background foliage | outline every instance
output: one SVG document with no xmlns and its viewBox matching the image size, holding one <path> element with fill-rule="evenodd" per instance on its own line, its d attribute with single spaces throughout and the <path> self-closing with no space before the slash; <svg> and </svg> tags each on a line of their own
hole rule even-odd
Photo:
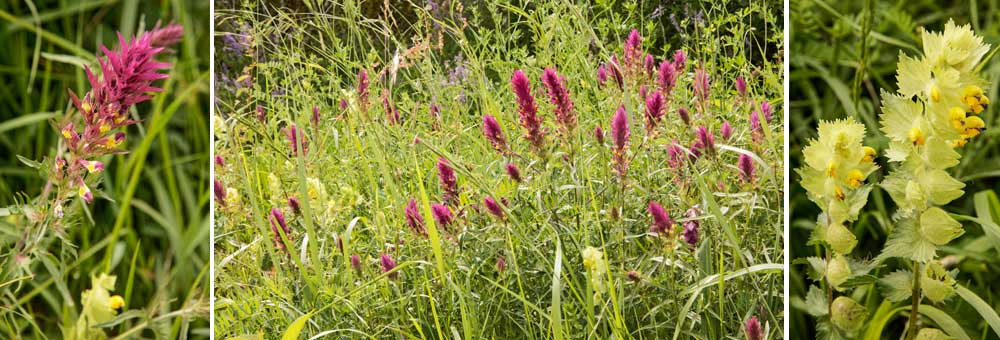
<svg viewBox="0 0 1000 340">
<path fill-rule="evenodd" d="M 149 338 L 208 337 L 209 209 L 208 33 L 209 3 L 200 1 L 160 1 L 110 0 L 68 1 L 50 0 L 16 1 L 0 1 L 0 130 L 0 216 L 0 305 L 0 337 L 61 338 L 60 326 L 71 325 L 80 311 L 80 292 L 91 287 L 90 275 L 106 271 L 119 278 L 115 293 L 124 296 L 131 319 L 107 329 L 110 336 L 127 333 Z M 169 80 L 157 82 L 165 91 L 134 109 L 142 123 L 129 128 L 126 146 L 132 153 L 101 159 L 108 165 L 94 203 L 84 207 L 77 198 L 68 208 L 77 216 L 62 230 L 49 232 L 43 247 L 21 251 L 16 245 L 30 223 L 4 207 L 16 205 L 30 209 L 46 180 L 14 155 L 33 160 L 52 158 L 59 133 L 49 122 L 60 120 L 70 106 L 67 88 L 81 94 L 89 90 L 82 64 L 96 65 L 95 53 L 101 43 L 113 49 L 118 43 L 116 31 L 129 38 L 142 29 L 150 29 L 159 20 L 183 24 L 185 36 L 170 59 Z M 165 122 L 165 128 L 157 133 L 148 132 L 149 126 Z M 117 242 L 111 235 L 118 228 Z M 29 272 L 25 278 L 15 273 Z"/>
<path fill-rule="evenodd" d="M 897 88 L 895 74 L 899 52 L 915 54 L 919 45 L 919 27 L 940 31 L 950 17 L 960 25 L 971 24 L 974 31 L 995 47 L 1000 43 L 1000 25 L 996 24 L 1000 9 L 994 1 L 943 2 L 927 1 L 874 2 L 874 11 L 866 11 L 866 1 L 794 0 L 791 4 L 790 98 L 790 169 L 802 166 L 801 150 L 810 138 L 814 138 L 817 121 L 852 116 L 867 126 L 869 138 L 864 143 L 883 151 L 889 143 L 878 130 L 879 89 L 893 91 Z M 992 191 L 998 188 L 1000 173 L 1000 131 L 997 127 L 997 109 L 991 106 L 982 116 L 987 126 L 984 136 L 967 145 L 962 152 L 961 163 L 952 170 L 955 177 L 966 183 L 965 195 L 947 206 L 947 212 L 978 217 L 996 223 L 1000 220 L 1000 205 Z M 944 262 L 960 270 L 958 281 L 995 307 L 998 287 L 995 283 L 1000 275 L 999 247 L 985 235 L 979 224 L 965 221 L 966 235 L 941 248 Z M 875 188 L 853 229 L 860 242 L 853 254 L 869 259 L 878 255 L 892 227 L 891 213 L 897 209 L 885 191 Z M 821 255 L 819 248 L 805 245 L 820 210 L 809 200 L 793 175 L 789 208 L 792 213 L 790 231 L 792 259 Z M 795 264 L 790 279 L 792 302 L 790 333 L 791 338 L 812 337 L 815 331 L 813 321 L 802 311 L 803 301 L 809 282 L 805 274 L 807 265 Z M 986 317 L 964 301 L 957 298 L 939 308 L 959 322 L 968 334 L 987 339 L 997 339 L 997 334 L 985 322 Z M 984 68 L 983 77 L 992 83 L 986 90 L 991 98 L 997 96 L 1000 65 L 995 60 Z M 875 286 L 871 286 L 875 291 L 861 290 L 866 298 L 859 300 L 873 314 L 883 300 Z M 891 318 L 883 334 L 902 334 L 906 317 Z M 885 158 L 879 158 L 881 169 L 869 178 L 869 182 L 878 183 L 888 170 Z M 880 277 L 898 267 L 893 260 L 886 266 L 872 273 Z M 871 12 L 870 34 L 862 47 L 866 17 Z"/>
</svg>

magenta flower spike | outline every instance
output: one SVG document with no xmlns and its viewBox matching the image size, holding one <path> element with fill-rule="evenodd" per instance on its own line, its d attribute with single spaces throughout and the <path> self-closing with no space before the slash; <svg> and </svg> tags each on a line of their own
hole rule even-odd
<svg viewBox="0 0 1000 340">
<path fill-rule="evenodd" d="M 637 283 L 641 281 L 641 276 L 639 272 L 633 270 L 628 272 L 627 273 L 627 277 L 632 281 Z"/>
<path fill-rule="evenodd" d="M 740 154 L 738 161 L 738 166 L 740 179 L 745 183 L 752 183 L 754 180 L 754 175 L 755 169 L 754 164 L 752 159 L 749 155 L 745 154 Z"/>
<path fill-rule="evenodd" d="M 522 180 L 521 174 L 519 169 L 515 163 L 511 162 L 506 165 L 506 171 L 509 177 L 516 182 L 521 182 Z"/>
<path fill-rule="evenodd" d="M 689 112 L 686 108 L 682 107 L 678 109 L 678 115 L 681 119 L 686 125 L 690 125 L 690 116 Z"/>
<path fill-rule="evenodd" d="M 537 115 L 537 106 L 534 101 L 534 98 L 531 92 L 530 82 L 527 77 L 520 69 L 514 71 L 511 81 L 512 87 L 517 99 L 519 110 L 521 124 L 527 131 L 524 136 L 532 145 L 536 152 L 542 155 L 544 148 L 544 136 L 545 132 L 542 128 L 543 118 Z"/>
<path fill-rule="evenodd" d="M 688 244 L 693 248 L 696 247 L 697 243 L 699 239 L 699 221 L 697 218 L 700 214 L 700 213 L 697 207 L 692 207 L 686 211 L 684 217 L 690 220 L 683 223 L 684 226 L 683 237 Z"/>
<path fill-rule="evenodd" d="M 496 270 L 501 273 L 505 271 L 506 265 L 505 260 L 503 256 L 498 256 L 496 266 Z"/>
<path fill-rule="evenodd" d="M 485 136 L 489 141 L 495 150 L 502 155 L 507 154 L 507 142 L 504 136 L 501 128 L 497 120 L 492 116 L 488 114 L 484 114 L 483 119 L 483 132 Z"/>
<path fill-rule="evenodd" d="M 382 254 L 380 259 L 381 265 L 381 269 L 383 273 L 389 273 L 387 278 L 394 280 L 398 278 L 398 272 L 391 272 L 396 268 L 396 264 L 394 260 L 387 254 Z"/>
<path fill-rule="evenodd" d="M 626 111 L 624 105 L 620 105 L 613 118 L 611 124 L 611 135 L 613 143 L 612 149 L 613 153 L 613 168 L 620 178 L 624 178 L 627 172 L 628 166 L 627 150 L 628 146 L 628 141 L 630 134 L 630 130 Z"/>
<path fill-rule="evenodd" d="M 632 29 L 625 41 L 624 46 L 624 54 L 623 56 L 625 64 L 629 69 L 636 69 L 640 67 L 642 62 L 641 38 L 640 34 L 636 29 Z"/>
<path fill-rule="evenodd" d="M 655 71 L 655 61 L 654 57 L 650 54 L 646 54 L 646 56 L 643 65 L 644 69 L 647 74 L 652 75 Z"/>
<path fill-rule="evenodd" d="M 300 215 L 301 213 L 301 205 L 299 201 L 296 197 L 293 196 L 288 198 L 288 204 L 293 213 Z"/>
<path fill-rule="evenodd" d="M 547 91 L 550 101 L 554 106 L 554 113 L 556 118 L 556 122 L 559 127 L 561 132 L 566 136 L 570 136 L 577 123 L 577 119 L 573 109 L 573 104 L 569 92 L 566 87 L 565 77 L 560 76 L 553 68 L 545 68 L 541 80 Z"/>
<path fill-rule="evenodd" d="M 733 132 L 732 128 L 728 121 L 724 121 L 721 127 L 721 134 L 723 138 L 723 140 L 728 141 L 729 141 L 732 136 Z"/>
<path fill-rule="evenodd" d="M 258 120 L 262 123 L 266 122 L 266 113 L 263 107 L 258 105 L 256 108 L 256 115 Z"/>
<path fill-rule="evenodd" d="M 672 143 L 666 146 L 666 150 L 668 154 L 668 165 L 672 168 L 676 170 L 681 168 L 684 164 L 686 158 L 686 153 L 683 148 L 679 144 L 679 142 L 675 139 Z"/>
<path fill-rule="evenodd" d="M 655 136 L 655 130 L 657 125 L 664 115 L 665 107 L 665 100 L 662 94 L 658 90 L 646 98 L 646 111 L 644 117 L 645 128 L 647 136 Z"/>
<path fill-rule="evenodd" d="M 357 79 L 357 85 L 358 97 L 360 109 L 363 112 L 367 111 L 368 107 L 369 91 L 369 80 L 367 72 L 365 69 L 361 69 L 358 74 Z"/>
<path fill-rule="evenodd" d="M 391 126 L 400 122 L 400 118 L 399 111 L 395 107 L 389 100 L 389 96 L 387 93 L 382 95 L 383 105 L 387 117 L 387 121 Z"/>
<path fill-rule="evenodd" d="M 431 205 L 432 211 L 432 215 L 436 222 L 440 225 L 447 230 L 452 223 L 454 217 L 452 211 L 445 205 L 435 203 Z"/>
<path fill-rule="evenodd" d="M 301 143 L 302 149 L 302 154 L 305 155 L 308 151 L 308 142 L 305 138 L 304 134 L 293 124 L 290 124 L 285 130 L 286 137 L 288 140 L 290 145 L 291 151 L 293 155 L 298 155 L 298 147 Z"/>
<path fill-rule="evenodd" d="M 695 68 L 694 80 L 692 85 L 695 96 L 702 102 L 707 101 L 709 96 L 710 84 L 709 77 L 706 69 L 704 65 Z"/>
<path fill-rule="evenodd" d="M 659 66 L 657 82 L 662 92 L 666 95 L 669 96 L 676 84 L 677 72 L 675 64 L 665 60 Z"/>
<path fill-rule="evenodd" d="M 608 76 L 606 66 L 602 64 L 598 66 L 597 71 L 597 76 L 598 86 L 599 88 L 603 88 L 608 80 Z"/>
<path fill-rule="evenodd" d="M 652 222 L 649 231 L 658 234 L 664 234 L 670 231 L 673 223 L 666 211 L 658 202 L 651 201 L 648 206 L 648 211 L 652 218 Z"/>
<path fill-rule="evenodd" d="M 276 208 L 273 208 L 269 218 L 271 225 L 273 234 L 273 242 L 278 249 L 287 250 L 281 237 L 281 233 L 284 233 L 287 238 L 291 241 L 290 230 L 287 224 L 284 216 L 280 209 Z"/>
<path fill-rule="evenodd" d="M 687 56 L 683 50 L 677 50 L 674 55 L 673 60 L 674 68 L 679 72 L 684 73 L 686 66 Z"/>
<path fill-rule="evenodd" d="M 357 255 L 352 255 L 350 259 L 351 265 L 354 270 L 359 273 L 360 273 L 362 269 L 361 264 L 360 257 Z"/>
<path fill-rule="evenodd" d="M 769 123 L 772 121 L 773 113 L 773 109 L 770 104 L 768 100 L 763 100 L 760 107 L 763 115 L 767 122 Z"/>
<path fill-rule="evenodd" d="M 764 340 L 764 332 L 757 316 L 753 316 L 745 322 L 744 328 L 747 340 Z"/>
<path fill-rule="evenodd" d="M 709 131 L 707 127 L 703 126 L 699 126 L 696 132 L 697 139 L 698 143 L 705 152 L 714 156 L 715 152 L 715 146 L 714 137 L 711 131 Z"/>
<path fill-rule="evenodd" d="M 320 123 L 320 112 L 318 106 L 313 106 L 312 111 L 312 117 L 311 121 L 314 126 L 318 127 Z"/>
<path fill-rule="evenodd" d="M 225 167 L 225 162 L 223 157 L 219 155 L 216 155 L 214 159 L 217 167 L 221 168 Z"/>
<path fill-rule="evenodd" d="M 763 129 L 761 124 L 759 115 L 758 111 L 754 110 L 750 114 L 749 121 L 751 133 L 752 138 L 755 143 L 761 143 L 763 140 Z"/>
<path fill-rule="evenodd" d="M 598 144 L 603 145 L 605 141 L 605 133 L 601 126 L 597 125 L 594 130 L 593 133 L 595 140 Z"/>
<path fill-rule="evenodd" d="M 747 88 L 747 84 L 743 76 L 737 76 L 735 80 L 735 86 L 740 97 L 745 97 Z"/>
<path fill-rule="evenodd" d="M 440 185 L 442 189 L 444 201 L 449 204 L 457 204 L 458 196 L 458 191 L 457 180 L 454 171 L 445 158 L 438 158 L 437 166 Z"/>
<path fill-rule="evenodd" d="M 612 76 L 619 88 L 619 90 L 624 90 L 624 77 L 622 69 L 623 67 L 619 61 L 616 55 L 613 55 L 609 64 L 610 69 L 612 73 Z"/>
<path fill-rule="evenodd" d="M 213 182 L 213 189 L 216 202 L 221 206 L 225 206 L 226 205 L 225 201 L 226 197 L 226 190 L 222 183 L 216 178 Z"/>
<path fill-rule="evenodd" d="M 418 209 L 417 203 L 415 199 L 411 199 L 405 209 L 405 217 L 410 228 L 417 234 L 423 236 L 427 237 L 425 226 L 425 222 L 422 215 Z"/>
<path fill-rule="evenodd" d="M 346 110 L 348 106 L 348 102 L 345 98 L 341 98 L 339 103 L 339 107 L 341 111 Z"/>
<path fill-rule="evenodd" d="M 499 219 L 503 220 L 506 217 L 502 208 L 494 199 L 490 197 L 486 197 L 484 200 L 484 204 L 488 211 L 493 215 Z"/>
</svg>

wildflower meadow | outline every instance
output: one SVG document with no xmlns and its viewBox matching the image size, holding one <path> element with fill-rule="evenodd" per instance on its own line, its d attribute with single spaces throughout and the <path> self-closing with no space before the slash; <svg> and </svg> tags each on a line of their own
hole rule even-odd
<svg viewBox="0 0 1000 340">
<path fill-rule="evenodd" d="M 783 339 L 783 80 L 783 32 L 780 4 L 717 2 L 661 5 L 632 1 L 510 3 L 502 0 L 481 2 L 442 1 L 377 3 L 352 1 L 277 5 L 217 1 L 214 128 L 215 279 L 214 332 L 219 338 L 531 338 Z"/>
<path fill-rule="evenodd" d="M 94 1 L 83 3 L 52 1 L 8 2 L 0 6 L 3 50 L 0 59 L 0 156 L 0 281 L 0 339 L 44 339 L 209 338 L 209 175 L 208 54 L 196 52 L 209 44 L 206 8 L 191 1 L 165 1 L 154 7 L 143 7 L 139 1 Z"/>
<path fill-rule="evenodd" d="M 847 339 L 1000 339 L 1000 318 L 997 313 L 997 256 L 1000 249 L 1000 205 L 996 193 L 1000 164 L 995 111 L 989 101 L 995 97 L 1000 70 L 995 59 L 1000 31 L 988 18 L 996 14 L 996 8 L 964 7 L 942 11 L 937 5 L 896 7 L 861 1 L 836 5 L 824 4 L 824 12 L 807 11 L 795 21 L 793 48 L 792 83 L 801 83 L 791 93 L 791 148 L 796 175 L 792 185 L 790 238 L 792 243 L 790 338 Z M 850 20 L 840 15 L 862 12 Z"/>
</svg>

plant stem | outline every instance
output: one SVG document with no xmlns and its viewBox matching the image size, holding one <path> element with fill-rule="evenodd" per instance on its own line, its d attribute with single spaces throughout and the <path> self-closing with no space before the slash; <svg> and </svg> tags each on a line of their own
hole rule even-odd
<svg viewBox="0 0 1000 340">
<path fill-rule="evenodd" d="M 907 340 L 911 340 L 914 339 L 917 333 L 917 326 L 916 321 L 919 316 L 918 311 L 921 299 L 920 275 L 921 265 L 919 262 L 914 262 L 914 272 L 913 277 L 914 277 L 912 297 L 912 302 L 911 311 L 907 327 L 908 331 Z"/>
</svg>

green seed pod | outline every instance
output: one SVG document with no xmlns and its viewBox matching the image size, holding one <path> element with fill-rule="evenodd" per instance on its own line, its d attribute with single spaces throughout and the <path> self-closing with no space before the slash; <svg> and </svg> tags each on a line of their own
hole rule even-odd
<svg viewBox="0 0 1000 340">
<path fill-rule="evenodd" d="M 922 328 L 918 333 L 915 339 L 918 340 L 952 340 L 953 338 L 945 333 L 938 329 L 932 328 Z"/>
<path fill-rule="evenodd" d="M 840 296 L 835 299 L 831 305 L 831 321 L 836 327 L 848 333 L 852 334 L 858 331 L 863 325 L 868 315 L 866 308 L 847 296 Z"/>
<path fill-rule="evenodd" d="M 845 282 L 851 276 L 852 272 L 849 263 L 843 255 L 837 254 L 833 258 L 828 264 L 826 270 L 826 276 L 828 281 L 833 287 L 839 291 L 843 291 L 839 286 Z"/>
<path fill-rule="evenodd" d="M 943 245 L 962 235 L 964 231 L 961 224 L 951 217 L 943 210 L 935 207 L 934 207 L 925 211 L 920 217 L 920 231 L 921 235 L 931 242 L 937 245 Z"/>
<path fill-rule="evenodd" d="M 830 245 L 833 251 L 838 254 L 849 254 L 857 244 L 857 240 L 854 234 L 842 224 L 836 224 L 828 225 L 826 232 L 826 240 Z"/>
<path fill-rule="evenodd" d="M 921 278 L 921 285 L 923 294 L 930 300 L 936 303 L 940 303 L 952 296 L 955 292 L 954 285 L 956 282 L 945 270 L 937 260 L 929 263 Z"/>
</svg>

